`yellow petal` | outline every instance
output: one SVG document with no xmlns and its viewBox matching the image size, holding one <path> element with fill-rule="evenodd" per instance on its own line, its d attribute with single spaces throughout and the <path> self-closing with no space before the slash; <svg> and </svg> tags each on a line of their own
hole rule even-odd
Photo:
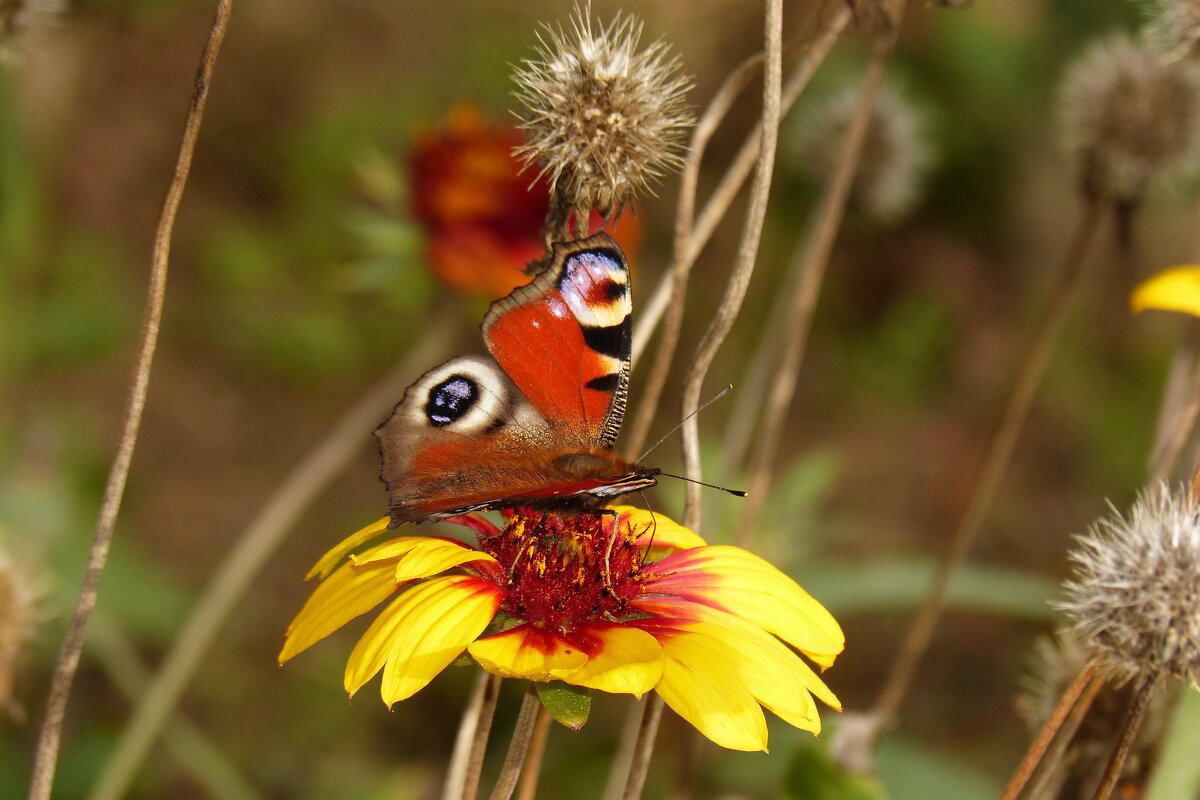
<svg viewBox="0 0 1200 800">
<path fill-rule="evenodd" d="M 1138 285 L 1131 294 L 1130 303 L 1132 311 L 1136 313 L 1149 309 L 1156 309 L 1189 313 L 1200 317 L 1200 266 L 1188 265 L 1171 268 L 1161 272 Z"/>
<path fill-rule="evenodd" d="M 454 540 L 432 537 L 403 537 L 381 545 L 362 555 L 350 556 L 351 563 L 360 566 L 386 561 L 395 562 L 395 578 L 398 583 L 432 576 L 463 564 L 485 561 L 497 563 L 492 556 Z"/>
<path fill-rule="evenodd" d="M 281 664 L 341 627 L 354 618 L 372 609 L 395 591 L 394 568 L 390 564 L 358 568 L 346 563 L 318 586 L 288 628 L 284 646 L 277 659 Z"/>
<path fill-rule="evenodd" d="M 588 657 L 581 649 L 557 634 L 535 629 L 528 625 L 521 625 L 505 632 L 480 639 L 470 644 L 468 650 L 473 658 L 488 671 L 503 677 L 521 678 L 536 681 L 563 680 L 587 665 Z"/>
<path fill-rule="evenodd" d="M 384 517 L 359 530 L 325 553 L 306 575 L 306 580 L 318 577 L 324 578 L 352 551 L 370 539 L 378 535 L 387 529 L 389 518 Z"/>
<path fill-rule="evenodd" d="M 726 644 L 739 664 L 739 677 L 759 702 L 793 726 L 818 733 L 821 725 L 810 693 L 834 709 L 841 711 L 840 701 L 813 670 L 789 648 L 759 626 L 735 615 L 696 603 L 672 598 L 646 598 L 638 604 L 638 609 L 659 617 L 691 620 L 706 627 L 705 631 Z"/>
<path fill-rule="evenodd" d="M 681 550 L 704 546 L 706 542 L 694 532 L 663 515 L 635 507 L 621 505 L 608 507 L 618 513 L 620 525 L 628 524 L 638 536 L 637 545 L 644 547 L 650 546 Z"/>
<path fill-rule="evenodd" d="M 712 546 L 680 552 L 654 565 L 664 573 L 647 586 L 647 592 L 673 594 L 717 607 L 747 619 L 794 646 L 823 668 L 829 667 L 844 648 L 844 634 L 831 614 L 789 577 L 761 558 L 743 549 L 730 546 Z"/>
<path fill-rule="evenodd" d="M 767 731 L 765 719 L 758 703 L 742 682 L 730 678 L 737 675 L 738 665 L 729 648 L 716 639 L 703 633 L 680 630 L 671 635 L 658 637 L 666 658 L 663 676 L 656 689 L 666 704 L 709 739 L 722 747 L 747 751 L 765 750 L 767 746 Z"/>
<path fill-rule="evenodd" d="M 573 639 L 586 638 L 592 646 L 585 648 L 589 656 L 587 664 L 564 679 L 569 683 L 611 693 L 628 693 L 639 697 L 653 688 L 661 680 L 664 658 L 662 649 L 653 636 L 638 629 L 616 624 L 592 624 L 571 634 Z"/>
<path fill-rule="evenodd" d="M 390 604 L 373 623 L 357 644 L 348 661 L 344 679 L 345 688 L 352 695 L 383 667 L 384 671 L 381 692 L 384 702 L 390 706 L 420 690 L 459 655 L 470 641 L 479 635 L 491 621 L 504 596 L 502 588 L 473 576 L 459 575 L 434 578 L 415 585 Z"/>
</svg>

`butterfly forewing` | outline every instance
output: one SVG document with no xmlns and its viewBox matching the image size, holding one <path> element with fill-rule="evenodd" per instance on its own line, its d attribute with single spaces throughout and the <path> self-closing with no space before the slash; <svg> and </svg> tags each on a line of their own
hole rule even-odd
<svg viewBox="0 0 1200 800">
<path fill-rule="evenodd" d="M 485 340 L 494 358 L 541 416 L 581 444 L 611 448 L 619 432 L 624 410 L 631 346 L 629 274 L 624 255 L 608 235 L 600 234 L 580 241 L 555 245 L 550 266 L 534 281 L 493 304 L 482 325 Z"/>
</svg>

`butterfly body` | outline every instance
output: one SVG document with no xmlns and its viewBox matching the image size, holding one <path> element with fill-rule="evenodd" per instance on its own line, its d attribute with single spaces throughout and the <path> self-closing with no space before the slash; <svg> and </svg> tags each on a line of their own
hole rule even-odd
<svg viewBox="0 0 1200 800">
<path fill-rule="evenodd" d="M 389 489 L 391 524 L 449 517 L 476 510 L 527 506 L 544 510 L 591 510 L 618 496 L 655 485 L 657 470 L 627 462 L 611 452 L 624 414 L 630 358 L 630 304 L 628 267 L 619 248 L 608 236 L 601 234 L 580 241 L 555 245 L 549 266 L 528 284 L 493 304 L 481 327 L 490 355 L 457 357 L 426 373 L 408 389 L 388 420 L 375 431 L 383 460 L 382 478 Z"/>
</svg>

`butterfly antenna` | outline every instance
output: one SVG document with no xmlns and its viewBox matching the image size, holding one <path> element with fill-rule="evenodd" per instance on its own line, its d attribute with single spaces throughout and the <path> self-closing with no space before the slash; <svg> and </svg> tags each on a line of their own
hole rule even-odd
<svg viewBox="0 0 1200 800">
<path fill-rule="evenodd" d="M 728 384 L 716 394 L 685 417 L 665 434 L 639 457 L 635 463 L 642 463 L 647 456 L 667 439 L 680 429 L 682 425 L 712 404 L 726 395 L 732 388 L 732 384 Z"/>
<path fill-rule="evenodd" d="M 745 497 L 749 495 L 747 491 L 732 489 L 683 476 L 660 471 L 659 474 L 665 477 L 670 477 L 709 488 L 720 490 L 737 497 Z"/>
</svg>

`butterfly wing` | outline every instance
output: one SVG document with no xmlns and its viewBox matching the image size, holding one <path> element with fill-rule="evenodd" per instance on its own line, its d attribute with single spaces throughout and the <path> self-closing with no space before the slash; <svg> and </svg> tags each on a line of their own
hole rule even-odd
<svg viewBox="0 0 1200 800">
<path fill-rule="evenodd" d="M 611 449 L 619 432 L 624 415 L 631 351 L 631 305 L 628 264 L 616 243 L 604 233 L 576 242 L 554 244 L 550 265 L 533 281 L 493 304 L 482 324 L 483 337 L 493 357 L 537 413 L 550 424 L 558 441 L 572 441 L 581 446 Z"/>
</svg>

